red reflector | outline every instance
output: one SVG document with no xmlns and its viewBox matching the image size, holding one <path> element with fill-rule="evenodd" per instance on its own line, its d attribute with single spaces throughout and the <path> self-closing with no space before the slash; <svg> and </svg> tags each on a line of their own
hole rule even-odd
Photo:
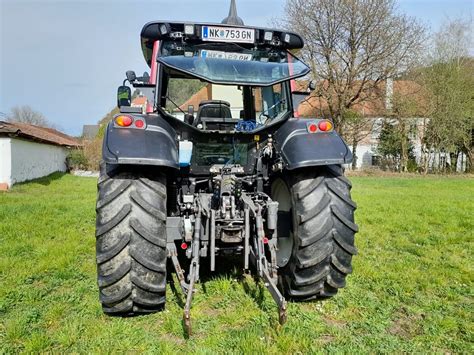
<svg viewBox="0 0 474 355">
<path fill-rule="evenodd" d="M 182 243 L 181 245 L 181 249 L 186 250 L 188 247 L 187 243 Z"/>
<path fill-rule="evenodd" d="M 307 128 L 309 133 L 313 133 L 317 132 L 318 128 L 318 126 L 314 123 L 310 123 L 312 124 L 309 124 Z"/>
<path fill-rule="evenodd" d="M 321 121 L 319 124 L 319 129 L 322 131 L 326 132 L 332 130 L 333 127 L 331 122 L 327 121 Z"/>
<path fill-rule="evenodd" d="M 269 240 L 267 237 L 264 237 L 263 239 L 263 243 L 266 244 L 268 244 Z"/>
<path fill-rule="evenodd" d="M 121 115 L 117 117 L 116 116 L 115 121 L 117 124 L 118 125 L 122 127 L 129 127 L 133 122 L 133 118 L 129 116 L 123 115 Z"/>
<path fill-rule="evenodd" d="M 139 120 L 135 121 L 135 126 L 138 128 L 143 128 L 144 126 L 144 122 L 142 120 Z"/>
</svg>

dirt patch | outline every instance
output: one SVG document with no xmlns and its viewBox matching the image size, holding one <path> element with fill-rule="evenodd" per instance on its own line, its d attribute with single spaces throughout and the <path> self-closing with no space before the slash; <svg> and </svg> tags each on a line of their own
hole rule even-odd
<svg viewBox="0 0 474 355">
<path fill-rule="evenodd" d="M 319 336 L 319 342 L 323 345 L 329 344 L 330 343 L 335 340 L 335 337 L 331 335 L 327 335 L 328 334 L 324 335 L 323 334 L 320 338 Z"/>
<path fill-rule="evenodd" d="M 415 336 L 421 334 L 422 326 L 421 321 L 426 317 L 422 314 L 413 314 L 404 308 L 402 308 L 396 313 L 393 321 L 389 329 L 388 328 L 388 333 L 392 335 L 398 336 L 405 339 L 410 339 Z"/>
<path fill-rule="evenodd" d="M 342 329 L 343 328 L 346 326 L 347 322 L 344 321 L 331 318 L 325 317 L 324 320 L 325 323 L 329 326 Z"/>
<path fill-rule="evenodd" d="M 99 172 L 97 171 L 76 170 L 73 170 L 72 173 L 72 175 L 82 177 L 93 177 L 98 178 L 99 176 Z"/>
<path fill-rule="evenodd" d="M 218 316 L 222 313 L 219 309 L 211 308 L 204 308 L 206 309 L 202 309 L 201 312 L 202 314 L 209 317 L 214 318 Z"/>
<path fill-rule="evenodd" d="M 181 346 L 185 344 L 186 342 L 186 340 L 182 337 L 177 336 L 172 334 L 161 335 L 160 339 L 166 342 L 170 342 L 176 345 Z"/>
</svg>

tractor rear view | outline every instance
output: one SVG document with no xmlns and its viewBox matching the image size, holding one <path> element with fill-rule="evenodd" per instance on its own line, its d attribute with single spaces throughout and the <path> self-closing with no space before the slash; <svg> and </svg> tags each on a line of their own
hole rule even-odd
<svg viewBox="0 0 474 355">
<path fill-rule="evenodd" d="M 131 88 L 124 85 L 119 88 L 118 103 L 121 111 L 107 127 L 103 148 L 103 160 L 98 186 L 96 244 L 100 299 L 105 313 L 112 315 L 137 315 L 159 311 L 165 306 L 167 279 L 174 270 L 186 299 L 183 318 L 187 332 L 191 332 L 190 313 L 192 300 L 201 271 L 205 266 L 211 272 L 218 271 L 224 256 L 240 257 L 243 272 L 251 272 L 262 280 L 278 306 L 280 323 L 286 321 L 286 300 L 305 301 L 334 296 L 345 284 L 346 276 L 352 271 L 351 260 L 356 253 L 354 238 L 357 228 L 354 219 L 355 204 L 350 195 L 351 183 L 344 177 L 342 165 L 352 162 L 352 153 L 327 119 L 298 119 L 297 108 L 299 103 L 310 94 L 312 85 L 302 92 L 296 90 L 295 79 L 305 77 L 311 70 L 292 53 L 304 47 L 300 35 L 286 31 L 245 26 L 236 15 L 234 4 L 228 17 L 223 24 L 154 22 L 145 25 L 141 34 L 143 54 L 152 71 L 140 78 L 130 71 L 125 79 L 148 99 L 145 109 L 131 106 Z M 196 88 L 191 96 L 177 103 L 182 88 Z"/>
</svg>

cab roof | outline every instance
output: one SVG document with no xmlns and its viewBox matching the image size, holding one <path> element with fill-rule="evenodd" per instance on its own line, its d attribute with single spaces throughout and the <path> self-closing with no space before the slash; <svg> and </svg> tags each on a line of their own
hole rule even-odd
<svg viewBox="0 0 474 355">
<path fill-rule="evenodd" d="M 155 41 L 169 40 L 173 41 L 191 43 L 204 43 L 203 36 L 203 28 L 210 27 L 216 28 L 243 29 L 255 31 L 254 41 L 251 43 L 245 43 L 239 42 L 238 44 L 243 47 L 250 48 L 258 47 L 279 48 L 287 50 L 297 50 L 303 48 L 304 42 L 301 36 L 295 33 L 289 31 L 249 26 L 232 25 L 228 24 L 181 22 L 157 21 L 145 24 L 141 32 L 141 43 L 144 57 L 149 66 L 151 66 L 153 47 Z"/>
</svg>

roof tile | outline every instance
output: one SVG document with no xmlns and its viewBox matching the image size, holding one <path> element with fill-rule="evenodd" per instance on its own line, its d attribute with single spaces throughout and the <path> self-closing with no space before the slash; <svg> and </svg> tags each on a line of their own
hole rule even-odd
<svg viewBox="0 0 474 355">
<path fill-rule="evenodd" d="M 77 139 L 54 129 L 29 124 L 13 122 L 8 122 L 0 121 L 0 135 L 17 136 L 23 138 L 42 142 L 56 145 L 72 147 L 78 147 L 82 146 L 81 142 Z"/>
</svg>

